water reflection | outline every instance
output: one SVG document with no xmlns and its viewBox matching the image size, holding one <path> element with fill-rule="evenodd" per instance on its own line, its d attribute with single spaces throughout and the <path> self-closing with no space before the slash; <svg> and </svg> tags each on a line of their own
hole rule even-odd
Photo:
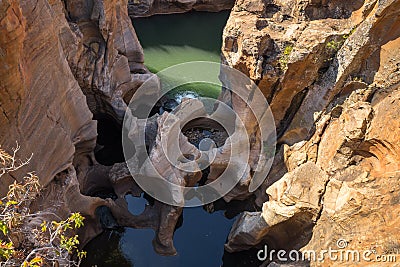
<svg viewBox="0 0 400 267">
<path fill-rule="evenodd" d="M 81 266 L 134 267 L 153 267 L 157 266 L 170 267 L 198 267 L 208 266 L 213 267 L 221 266 L 224 253 L 224 244 L 234 221 L 234 215 L 227 219 L 221 210 L 210 213 L 206 212 L 201 206 L 197 208 L 186 208 L 183 212 L 183 224 L 175 231 L 174 243 L 179 255 L 172 257 L 160 256 L 153 251 L 152 242 L 154 235 L 154 231 L 149 229 L 135 229 L 127 228 L 120 232 L 113 230 L 108 230 L 93 240 L 85 247 L 88 257 Z M 192 61 L 210 61 L 219 62 L 222 42 L 221 35 L 230 12 L 210 13 L 199 13 L 180 14 L 165 16 L 156 16 L 140 19 L 134 19 L 133 23 L 145 53 L 145 62 L 151 71 L 157 72 L 167 67 L 180 63 Z M 198 83 L 175 89 L 176 95 L 171 97 L 179 102 L 185 97 L 191 97 L 206 96 L 216 98 L 220 91 L 220 86 Z M 141 214 L 147 201 L 143 198 L 136 198 L 127 196 L 130 211 L 134 214 Z M 234 266 L 241 261 L 228 256 L 227 261 Z M 215 78 L 220 74 L 215 72 Z"/>
<path fill-rule="evenodd" d="M 162 267 L 213 266 L 221 266 L 224 253 L 224 244 L 234 220 L 225 218 L 222 211 L 217 211 L 212 214 L 208 213 L 201 207 L 195 208 L 186 208 L 183 213 L 183 225 L 175 231 L 174 243 L 178 252 L 177 256 L 168 257 L 159 255 L 154 252 L 152 245 L 152 240 L 154 236 L 154 231 L 149 229 L 133 229 L 127 228 L 121 233 L 114 231 L 106 231 L 94 240 L 85 248 L 88 253 L 88 257 L 85 261 L 82 266 L 124 266 L 147 267 L 164 266 Z M 128 202 L 135 198 L 127 198 Z"/>
</svg>

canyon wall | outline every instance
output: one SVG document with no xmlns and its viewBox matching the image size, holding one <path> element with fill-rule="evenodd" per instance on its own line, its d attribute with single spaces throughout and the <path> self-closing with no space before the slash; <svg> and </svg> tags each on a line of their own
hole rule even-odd
<svg viewBox="0 0 400 267">
<path fill-rule="evenodd" d="M 160 14 L 182 13 L 192 11 L 197 11 L 218 12 L 224 10 L 228 10 L 232 8 L 234 4 L 235 0 L 169 0 L 129 0 L 128 5 L 128 11 L 130 16 L 135 17 L 143 17 Z"/>
<path fill-rule="evenodd" d="M 262 212 L 245 213 L 238 219 L 229 236 L 226 248 L 230 252 L 244 250 L 260 244 L 276 249 L 313 249 L 317 251 L 331 247 L 335 250 L 337 240 L 345 240 L 348 249 L 373 250 L 380 254 L 398 253 L 398 213 L 400 206 L 398 200 L 398 182 L 400 170 L 398 138 L 399 134 L 400 30 L 400 1 L 354 1 L 350 2 L 334 1 L 240 1 L 236 2 L 224 31 L 222 53 L 224 63 L 243 72 L 256 82 L 268 100 L 274 116 L 278 136 L 277 151 L 273 167 L 264 184 L 258 192 L 257 204 L 262 205 Z M 234 99 L 235 95 L 226 91 L 221 99 Z M 328 266 L 342 264 L 327 260 L 321 265 Z"/>
<path fill-rule="evenodd" d="M 5 150 L 10 151 L 14 147 L 20 146 L 17 157 L 22 160 L 32 158 L 26 167 L 1 178 L 0 185 L 1 194 L 4 195 L 10 183 L 15 179 L 20 181 L 25 173 L 35 171 L 40 178 L 40 183 L 44 188 L 42 194 L 32 206 L 33 211 L 37 210 L 51 212 L 64 218 L 71 212 L 81 212 L 86 218 L 89 228 L 81 238 L 86 241 L 101 231 L 95 213 L 96 208 L 102 205 L 107 205 L 107 201 L 97 198 L 88 196 L 92 179 L 97 180 L 100 187 L 107 178 L 109 169 L 97 163 L 93 154 L 96 145 L 97 129 L 93 116 L 106 115 L 120 122 L 124 114 L 126 106 L 123 97 L 134 92 L 150 74 L 143 64 L 143 52 L 127 13 L 127 1 L 106 1 L 23 1 L 8 0 L 0 2 L 0 125 L 0 143 Z"/>
<path fill-rule="evenodd" d="M 278 136 L 277 149 L 272 169 L 264 183 L 255 193 L 259 212 L 244 212 L 234 225 L 226 245 L 228 252 L 235 252 L 266 244 L 272 248 L 321 250 L 334 245 L 337 240 L 345 239 L 349 249 L 373 249 L 381 253 L 389 253 L 400 246 L 398 237 L 399 187 L 399 148 L 400 15 L 400 0 L 358 0 L 351 3 L 333 0 L 258 0 L 252 1 L 236 0 L 223 34 L 222 62 L 244 73 L 256 83 L 270 104 Z M 33 155 L 30 164 L 0 181 L 0 193 L 4 195 L 8 184 L 28 171 L 36 171 L 44 188 L 42 195 L 32 206 L 33 210 L 50 211 L 65 217 L 71 211 L 79 211 L 86 217 L 87 227 L 82 235 L 83 243 L 102 231 L 94 211 L 100 206 L 108 206 L 119 225 L 140 228 L 153 228 L 156 232 L 154 246 L 158 253 L 170 255 L 176 253 L 172 240 L 174 228 L 183 209 L 155 201 L 142 215 L 134 216 L 128 212 L 125 195 L 129 193 L 138 196 L 143 192 L 134 182 L 124 163 L 108 166 L 100 165 L 94 158 L 97 132 L 95 118 L 110 117 L 119 125 L 124 115 L 127 102 L 141 84 L 153 75 L 145 68 L 143 52 L 129 17 L 197 10 L 217 11 L 231 8 L 233 1 L 202 1 L 50 0 L 27 1 L 5 0 L 0 3 L 0 143 L 5 149 L 20 145 L 19 157 L 23 159 Z M 198 169 L 192 174 L 178 171 L 169 165 L 163 153 L 157 149 L 160 137 L 186 117 L 182 111 L 175 122 L 166 122 L 166 115 L 152 117 L 148 126 L 153 129 L 147 143 L 152 149 L 148 154 L 159 162 L 158 167 L 164 175 L 182 184 L 192 185 L 202 177 Z M 220 99 L 232 107 L 243 120 L 252 139 L 251 148 L 258 157 L 261 141 L 253 115 L 246 104 L 228 90 L 223 90 Z M 254 194 L 247 190 L 256 166 L 249 161 L 246 180 L 225 197 L 226 201 L 246 199 Z M 103 188 L 114 188 L 117 200 L 103 199 L 90 196 Z M 214 166 L 208 179 L 215 179 L 224 168 L 225 156 L 222 152 Z M 180 144 L 190 154 L 197 155 L 199 151 L 179 135 Z M 147 126 L 143 120 L 136 118 L 137 128 Z M 185 108 L 192 109 L 196 101 L 188 101 Z M 152 87 L 158 90 L 156 80 Z M 325 262 L 326 266 L 336 263 Z"/>
</svg>

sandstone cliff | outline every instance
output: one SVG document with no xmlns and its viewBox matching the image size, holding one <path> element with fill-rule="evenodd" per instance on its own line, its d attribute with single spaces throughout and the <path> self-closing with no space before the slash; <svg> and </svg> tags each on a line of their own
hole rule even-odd
<svg viewBox="0 0 400 267">
<path fill-rule="evenodd" d="M 337 240 L 345 238 L 349 249 L 372 249 L 380 253 L 389 253 L 400 246 L 398 233 L 400 150 L 398 143 L 400 127 L 399 113 L 400 51 L 400 1 L 359 0 L 350 2 L 331 0 L 294 0 L 256 1 L 236 0 L 223 34 L 222 62 L 244 73 L 256 83 L 270 104 L 279 136 L 273 167 L 265 182 L 256 192 L 256 203 L 262 211 L 242 214 L 231 231 L 226 247 L 229 252 L 239 251 L 265 244 L 274 248 L 319 250 L 334 246 Z M 21 145 L 21 158 L 33 156 L 31 164 L 20 172 L 35 170 L 45 188 L 42 195 L 31 207 L 37 210 L 48 210 L 64 217 L 71 211 L 80 211 L 87 219 L 88 227 L 82 237 L 85 242 L 101 231 L 95 211 L 98 206 L 109 206 L 119 225 L 140 228 L 153 228 L 156 232 L 154 246 L 159 253 L 171 255 L 176 253 L 172 240 L 174 228 L 183 209 L 156 201 L 140 215 L 134 216 L 128 212 L 125 195 L 129 193 L 139 196 L 142 191 L 134 182 L 125 164 L 116 164 L 111 167 L 99 165 L 93 155 L 96 144 L 96 122 L 91 118 L 107 115 L 120 125 L 130 98 L 141 84 L 151 76 L 143 64 L 144 56 L 129 17 L 197 10 L 218 11 L 232 7 L 233 1 L 151 1 L 103 0 L 89 1 L 77 0 L 27 1 L 5 0 L 0 2 L 0 138 L 1 147 L 13 147 L 16 140 Z M 170 166 L 163 153 L 154 146 L 162 135 L 186 119 L 184 111 L 171 123 L 165 121 L 165 116 L 153 116 L 147 127 L 153 129 L 146 145 L 152 148 L 149 154 L 160 163 L 158 167 L 164 175 L 182 184 L 192 185 L 202 177 L 195 165 L 193 173 L 181 172 Z M 226 89 L 219 97 L 239 114 L 252 138 L 251 149 L 256 152 L 262 141 L 255 129 L 257 124 L 247 105 Z M 226 195 L 225 200 L 246 199 L 253 195 L 248 188 L 256 166 L 249 160 L 246 181 Z M 90 196 L 101 188 L 114 188 L 117 200 L 105 200 Z M 208 178 L 213 181 L 224 166 L 224 153 L 220 153 Z M 179 135 L 179 142 L 188 154 L 197 155 L 199 150 L 189 144 L 185 137 Z M 0 190 L 3 195 L 13 178 L 1 177 Z M 142 119 L 134 118 L 138 128 L 147 126 Z M 328 266 L 338 262 L 324 262 Z"/>
<path fill-rule="evenodd" d="M 261 213 L 246 213 L 239 218 L 230 235 L 226 248 L 230 251 L 247 249 L 261 242 L 272 248 L 320 250 L 335 246 L 337 239 L 347 240 L 349 249 L 370 249 L 382 253 L 399 253 L 393 250 L 399 246 L 397 220 L 398 209 L 399 149 L 398 145 L 399 125 L 399 90 L 400 74 L 398 66 L 400 46 L 399 15 L 400 1 L 312 1 L 236 1 L 224 33 L 223 62 L 245 73 L 255 81 L 268 99 L 277 125 L 279 151 L 275 159 L 274 166 L 258 196 L 257 204 L 264 202 Z M 329 266 L 342 263 L 325 261 L 322 265 Z"/>
<path fill-rule="evenodd" d="M 150 75 L 143 64 L 143 53 L 127 13 L 127 1 L 50 1 L 40 0 L 35 2 L 7 0 L 0 3 L 0 77 L 1 81 L 0 90 L 0 142 L 4 148 L 12 149 L 17 141 L 21 147 L 19 156 L 23 159 L 32 156 L 31 164 L 13 175 L 19 177 L 28 171 L 35 171 L 40 178 L 40 182 L 45 188 L 41 198 L 34 205 L 35 209 L 51 211 L 60 216 L 65 216 L 71 211 L 79 211 L 90 220 L 96 221 L 95 208 L 108 203 L 102 199 L 86 196 L 89 182 L 89 173 L 98 168 L 103 169 L 95 162 L 93 153 L 96 143 L 97 130 L 93 115 L 106 114 L 120 121 L 124 113 L 125 105 L 123 98 L 125 94 L 132 93 Z M 7 190 L 8 184 L 12 181 L 11 177 L 2 177 L 0 189 L 3 195 Z M 95 233 L 87 230 L 87 237 L 93 237 Z"/>
</svg>

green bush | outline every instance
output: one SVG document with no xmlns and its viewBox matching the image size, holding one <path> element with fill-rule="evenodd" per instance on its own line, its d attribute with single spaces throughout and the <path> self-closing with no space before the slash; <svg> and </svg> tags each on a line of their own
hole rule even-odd
<svg viewBox="0 0 400 267">
<path fill-rule="evenodd" d="M 293 50 L 293 46 L 291 45 L 287 45 L 284 50 L 279 60 L 280 65 L 283 70 L 286 70 L 287 68 L 288 63 L 290 55 L 291 54 Z"/>
<path fill-rule="evenodd" d="M 39 229 L 33 229 L 28 234 L 33 235 L 40 245 L 33 247 L 15 247 L 13 241 L 12 237 L 27 232 L 22 230 L 27 219 L 39 214 L 30 213 L 29 206 L 32 201 L 39 195 L 42 188 L 39 182 L 39 178 L 33 173 L 28 173 L 19 183 L 16 179 L 10 186 L 7 195 L 0 199 L 0 266 L 10 266 L 33 267 L 43 266 L 52 263 L 61 262 L 70 266 L 79 266 L 82 258 L 86 256 L 86 252 L 78 250 L 79 241 L 77 235 L 73 235 L 74 230 L 82 227 L 84 218 L 78 213 L 72 213 L 68 219 L 57 221 L 43 221 Z M 16 155 L 20 148 L 18 144 L 11 155 L 0 148 L 0 178 L 4 175 L 12 172 L 30 163 L 30 158 L 24 161 L 16 159 Z M 71 261 L 71 254 L 77 254 L 78 261 Z"/>
</svg>

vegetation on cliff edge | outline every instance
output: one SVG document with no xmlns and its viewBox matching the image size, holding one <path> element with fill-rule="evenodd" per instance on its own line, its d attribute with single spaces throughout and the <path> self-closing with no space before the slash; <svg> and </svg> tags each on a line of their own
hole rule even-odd
<svg viewBox="0 0 400 267">
<path fill-rule="evenodd" d="M 78 213 L 72 213 L 66 220 L 52 221 L 41 221 L 41 224 L 36 227 L 28 224 L 28 221 L 37 217 L 39 218 L 45 214 L 39 212 L 33 213 L 30 212 L 30 204 L 40 195 L 42 188 L 39 182 L 39 178 L 32 172 L 26 175 L 21 181 L 11 175 L 14 181 L 9 187 L 8 193 L 4 197 L 0 199 L 0 266 L 18 266 L 27 267 L 48 266 L 54 264 L 60 264 L 70 266 L 79 266 L 82 258 L 86 256 L 86 252 L 78 250 L 79 243 L 78 236 L 74 234 L 75 230 L 83 226 L 83 222 L 84 218 Z M 29 164 L 30 158 L 23 161 L 16 158 L 20 147 L 17 145 L 10 154 L 0 148 L 0 178 L 5 175 L 15 171 Z M 73 254 L 77 255 L 77 261 L 71 260 Z M 55 214 L 48 214 L 55 216 Z"/>
</svg>

